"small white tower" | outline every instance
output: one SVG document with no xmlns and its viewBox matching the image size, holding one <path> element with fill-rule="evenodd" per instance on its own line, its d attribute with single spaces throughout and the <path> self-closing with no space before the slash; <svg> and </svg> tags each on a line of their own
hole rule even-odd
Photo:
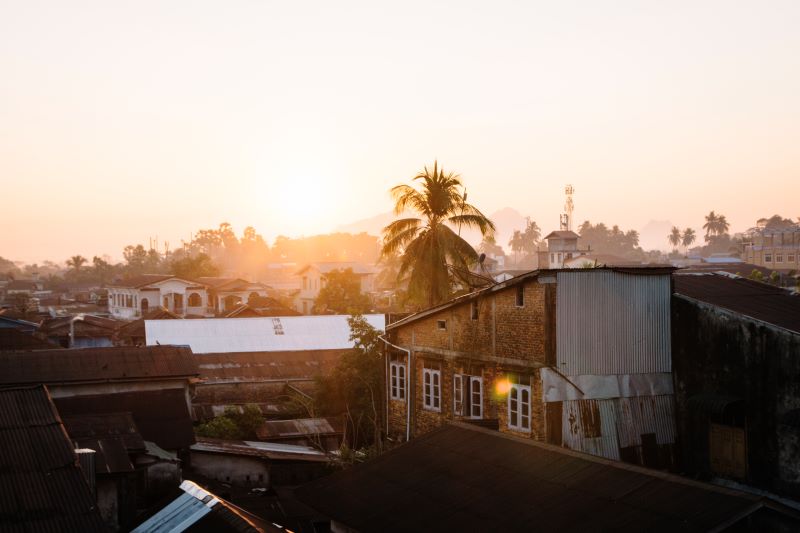
<svg viewBox="0 0 800 533">
<path fill-rule="evenodd" d="M 562 229 L 568 231 L 573 231 L 573 217 L 574 205 L 572 197 L 574 193 L 574 189 L 572 185 L 568 184 L 565 188 L 566 200 L 564 208 L 565 212 L 563 216 L 562 225 Z"/>
</svg>

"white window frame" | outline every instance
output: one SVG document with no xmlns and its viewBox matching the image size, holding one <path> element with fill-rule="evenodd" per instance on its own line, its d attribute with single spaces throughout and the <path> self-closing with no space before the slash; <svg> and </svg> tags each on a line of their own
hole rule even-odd
<svg viewBox="0 0 800 533">
<path fill-rule="evenodd" d="M 508 394 L 508 428 L 524 432 L 531 432 L 531 389 L 530 385 L 512 384 Z M 516 423 L 512 423 L 512 413 L 516 413 Z M 523 393 L 527 393 L 527 402 L 523 402 Z"/>
<path fill-rule="evenodd" d="M 423 368 L 423 405 L 424 409 L 439 412 L 441 412 L 441 371 L 436 369 Z"/>
<path fill-rule="evenodd" d="M 403 363 L 395 361 L 390 362 L 390 396 L 392 400 L 406 400 L 406 365 Z"/>
<path fill-rule="evenodd" d="M 470 397 L 469 406 L 470 410 L 469 414 L 469 418 L 474 419 L 483 419 L 483 379 L 479 376 L 469 376 L 469 391 Z M 474 389 L 477 383 L 477 391 Z"/>
<path fill-rule="evenodd" d="M 463 375 L 459 374 L 454 374 L 453 379 L 453 410 L 454 416 L 464 416 L 464 401 Z"/>
</svg>

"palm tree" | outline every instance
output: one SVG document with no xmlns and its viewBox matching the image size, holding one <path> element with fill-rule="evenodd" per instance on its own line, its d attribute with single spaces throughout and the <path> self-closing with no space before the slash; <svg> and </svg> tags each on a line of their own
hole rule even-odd
<svg viewBox="0 0 800 533">
<path fill-rule="evenodd" d="M 668 241 L 676 250 L 678 245 L 680 245 L 681 241 L 681 232 L 679 228 L 675 226 L 673 226 L 669 235 L 668 236 Z"/>
<path fill-rule="evenodd" d="M 717 229 L 717 222 L 718 218 L 713 209 L 709 214 L 705 216 L 706 223 L 702 226 L 705 231 L 705 240 L 709 241 L 711 235 L 716 235 Z"/>
<path fill-rule="evenodd" d="M 81 255 L 72 256 L 72 257 L 66 261 L 66 265 L 74 270 L 77 275 L 83 265 L 89 261 Z"/>
<path fill-rule="evenodd" d="M 408 295 L 413 301 L 431 306 L 448 298 L 453 284 L 450 268 L 466 272 L 477 260 L 477 251 L 452 229 L 462 227 L 479 229 L 483 237 L 495 231 L 494 224 L 474 206 L 464 201 L 463 186 L 457 174 L 444 172 L 436 161 L 431 172 L 427 167 L 413 179 L 421 184 L 418 188 L 405 184 L 397 185 L 390 190 L 395 203 L 395 215 L 409 209 L 417 212 L 422 218 L 405 218 L 394 221 L 383 229 L 382 257 L 402 253 L 398 279 L 408 278 Z"/>
<path fill-rule="evenodd" d="M 520 230 L 515 230 L 512 237 L 508 243 L 510 247 L 514 253 L 514 261 L 516 266 L 518 259 L 518 253 L 524 249 L 525 240 L 523 234 Z"/>
<path fill-rule="evenodd" d="M 526 228 L 522 236 L 523 240 L 522 249 L 528 254 L 535 252 L 541 236 L 541 230 L 537 223 L 527 218 L 526 223 Z"/>
<path fill-rule="evenodd" d="M 696 241 L 696 235 L 695 231 L 691 228 L 686 228 L 683 232 L 681 241 L 686 250 L 688 251 L 688 247 Z"/>
</svg>

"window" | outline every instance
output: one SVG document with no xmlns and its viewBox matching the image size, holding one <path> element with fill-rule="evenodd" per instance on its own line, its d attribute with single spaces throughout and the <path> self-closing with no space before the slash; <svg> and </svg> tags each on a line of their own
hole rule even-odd
<svg viewBox="0 0 800 533">
<path fill-rule="evenodd" d="M 553 263 L 555 262 L 555 255 L 556 254 L 552 253 L 550 255 L 550 262 Z"/>
<path fill-rule="evenodd" d="M 781 254 L 776 254 L 775 259 L 776 262 L 781 263 L 783 262 L 783 255 Z"/>
<path fill-rule="evenodd" d="M 146 313 L 149 309 L 149 302 L 147 298 L 142 298 L 141 301 L 141 307 L 142 313 Z"/>
<path fill-rule="evenodd" d="M 308 278 L 304 276 L 302 279 L 302 286 L 303 290 L 307 290 L 308 288 Z"/>
<path fill-rule="evenodd" d="M 519 307 L 523 307 L 524 305 L 524 285 L 520 284 L 516 286 L 516 306 Z"/>
<path fill-rule="evenodd" d="M 508 428 L 522 431 L 530 431 L 530 400 L 531 390 L 530 386 L 518 384 L 511 384 L 508 399 Z"/>
<path fill-rule="evenodd" d="M 765 254 L 764 258 L 765 262 L 772 262 L 772 254 Z"/>
<path fill-rule="evenodd" d="M 406 368 L 405 364 L 398 362 L 390 362 L 390 379 L 391 399 L 398 400 L 404 400 L 406 395 Z"/>
<path fill-rule="evenodd" d="M 202 304 L 201 296 L 197 293 L 192 293 L 189 295 L 188 302 L 188 306 L 191 307 L 200 307 Z"/>
<path fill-rule="evenodd" d="M 437 329 L 442 330 L 446 330 L 447 328 L 447 321 L 445 320 L 437 320 Z"/>
<path fill-rule="evenodd" d="M 425 368 L 423 371 L 423 404 L 425 409 L 437 411 L 441 410 L 440 402 L 441 396 L 441 391 L 440 380 L 441 372 L 437 370 Z"/>
<path fill-rule="evenodd" d="M 787 262 L 792 263 L 796 262 L 795 261 L 795 255 L 793 254 L 789 254 L 787 257 Z"/>
<path fill-rule="evenodd" d="M 482 418 L 482 378 L 472 376 L 470 379 L 470 418 L 478 419 Z"/>
<path fill-rule="evenodd" d="M 457 416 L 464 416 L 464 403 L 463 378 L 465 377 L 459 374 L 454 375 L 453 391 L 454 407 L 453 405 L 454 415 Z"/>
<path fill-rule="evenodd" d="M 479 315 L 478 301 L 473 301 L 471 304 L 471 320 L 477 320 Z"/>
</svg>

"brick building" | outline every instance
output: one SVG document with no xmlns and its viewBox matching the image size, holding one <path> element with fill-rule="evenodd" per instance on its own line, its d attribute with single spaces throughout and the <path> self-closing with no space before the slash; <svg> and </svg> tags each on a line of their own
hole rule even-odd
<svg viewBox="0 0 800 533">
<path fill-rule="evenodd" d="M 455 299 L 387 325 L 387 335 L 392 347 L 387 350 L 386 364 L 388 433 L 403 438 L 412 438 L 444 424 L 448 420 L 466 420 L 514 434 L 617 460 L 666 467 L 674 465 L 674 426 L 670 347 L 670 320 L 671 268 L 644 267 L 549 270 L 534 271 Z"/>
</svg>

